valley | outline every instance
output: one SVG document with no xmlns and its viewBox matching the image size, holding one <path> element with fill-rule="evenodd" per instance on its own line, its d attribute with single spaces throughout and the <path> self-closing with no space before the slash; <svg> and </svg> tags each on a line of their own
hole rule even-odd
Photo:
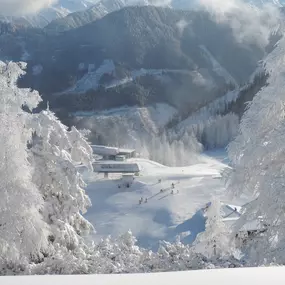
<svg viewBox="0 0 285 285">
<path fill-rule="evenodd" d="M 196 0 L 38 0 L 16 0 L 4 2 L 0 2 L 0 140 L 1 144 L 0 155 L 0 275 L 52 275 L 146 273 L 225 268 L 281 265 L 285 264 L 285 216 L 284 211 L 285 191 L 284 145 L 285 133 L 284 89 L 285 81 L 285 2 L 281 0 Z"/>
<path fill-rule="evenodd" d="M 218 197 L 223 203 L 241 206 L 249 201 L 247 197 L 242 198 L 232 201 L 227 197 L 221 172 L 228 167 L 225 163 L 226 155 L 224 150 L 218 150 L 211 153 L 212 157 L 205 154 L 199 156 L 191 167 L 168 167 L 143 159 L 132 159 L 127 162 L 137 162 L 141 168 L 140 176 L 136 177 L 130 188 L 119 188 L 121 174 L 110 174 L 108 179 L 103 178 L 103 174 L 83 172 L 84 178 L 88 185 L 86 189 L 93 205 L 85 216 L 96 228 L 95 240 L 99 240 L 107 236 L 118 237 L 129 230 L 137 237 L 139 246 L 154 250 L 157 250 L 160 241 L 174 242 L 179 237 L 184 244 L 191 244 L 199 233 L 205 231 L 205 218 L 202 210 L 213 196 Z M 143 197 L 143 204 L 138 202 Z M 174 183 L 174 189 L 171 188 Z"/>
<path fill-rule="evenodd" d="M 258 91 L 266 85 L 268 74 L 265 60 L 280 37 L 282 30 L 278 19 L 272 21 L 268 20 L 270 40 L 261 44 L 255 38 L 243 40 L 239 39 L 236 31 L 226 22 L 217 22 L 212 14 L 205 10 L 177 10 L 170 7 L 156 7 L 149 5 L 128 6 L 126 1 L 109 2 L 105 0 L 97 3 L 83 11 L 77 11 L 50 23 L 45 28 L 37 27 L 22 28 L 14 23 L 4 25 L 0 37 L 0 60 L 27 61 L 27 73 L 19 81 L 19 86 L 38 90 L 43 98 L 38 110 L 45 109 L 48 101 L 50 107 L 69 128 L 73 125 L 91 130 L 89 137 L 90 142 L 133 147 L 143 144 L 148 153 L 152 153 L 150 143 L 157 135 L 160 141 L 164 133 L 170 145 L 175 141 L 182 140 L 184 144 L 188 137 L 195 137 L 198 142 L 187 144 L 184 153 L 200 150 L 199 143 L 205 149 L 225 146 L 237 134 L 238 122 L 245 110 L 246 102 L 251 101 Z M 70 23 L 74 23 L 62 31 L 60 27 Z M 246 29 L 246 23 L 240 21 L 241 29 Z M 233 15 L 232 21 L 239 20 L 238 15 Z M 162 112 L 164 117 L 163 122 L 159 122 Z M 113 132 L 105 131 L 113 127 Z M 105 115 L 109 110 L 112 115 Z"/>
</svg>

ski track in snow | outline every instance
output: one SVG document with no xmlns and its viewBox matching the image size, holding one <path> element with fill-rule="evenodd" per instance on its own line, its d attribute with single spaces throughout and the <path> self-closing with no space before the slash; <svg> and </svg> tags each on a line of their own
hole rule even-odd
<svg viewBox="0 0 285 285">
<path fill-rule="evenodd" d="M 201 45 L 200 44 L 200 49 L 205 53 L 205 57 L 209 59 L 212 65 L 213 69 L 214 72 L 221 77 L 223 77 L 227 83 L 233 83 L 236 87 L 239 85 L 230 73 L 223 67 L 221 65 L 210 52 L 205 46 Z"/>
<path fill-rule="evenodd" d="M 93 174 L 83 174 L 88 184 L 86 190 L 93 204 L 85 216 L 94 225 L 96 232 L 94 236 L 95 240 L 111 235 L 115 237 L 129 230 L 138 238 L 138 245 L 156 250 L 160 240 L 174 241 L 178 235 L 181 236 L 182 241 L 186 243 L 191 243 L 196 237 L 198 233 L 204 230 L 205 221 L 200 209 L 208 203 L 213 195 L 220 196 L 223 202 L 241 205 L 248 201 L 241 199 L 237 201 L 228 201 L 225 194 L 225 190 L 219 172 L 228 166 L 221 161 L 225 159 L 225 154 L 220 151 L 217 154 L 217 159 L 205 155 L 201 156 L 201 160 L 198 164 L 187 167 L 167 167 L 145 159 L 132 159 L 141 166 L 141 175 L 135 178 L 134 184 L 129 188 L 118 188 L 120 175 L 110 175 L 109 180 L 104 180 L 103 175 Z M 145 200 L 146 197 L 149 201 L 140 205 L 139 201 L 141 197 Z M 171 183 L 175 184 L 174 194 L 171 193 Z M 163 179 L 160 184 L 157 179 Z M 159 191 L 163 189 L 162 193 Z"/>
</svg>

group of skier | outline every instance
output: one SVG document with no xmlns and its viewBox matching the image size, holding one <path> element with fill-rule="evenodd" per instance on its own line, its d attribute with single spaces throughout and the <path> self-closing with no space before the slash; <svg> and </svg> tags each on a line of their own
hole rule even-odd
<svg viewBox="0 0 285 285">
<path fill-rule="evenodd" d="M 148 202 L 148 198 L 143 199 L 143 197 L 141 197 L 139 201 L 139 205 L 140 204 L 144 203 L 142 202 L 146 203 Z M 173 182 L 171 185 L 171 190 L 172 188 L 171 192 L 172 196 L 174 193 L 175 185 Z M 161 193 L 165 192 L 167 189 L 161 189 L 160 192 Z M 159 178 L 158 183 L 160 183 L 163 181 L 160 179 Z M 176 193 L 179 193 L 179 190 L 177 189 Z"/>
<path fill-rule="evenodd" d="M 140 200 L 139 199 L 139 204 L 142 204 L 143 202 L 146 203 L 148 202 L 148 198 L 145 198 L 145 201 L 142 196 Z"/>
</svg>

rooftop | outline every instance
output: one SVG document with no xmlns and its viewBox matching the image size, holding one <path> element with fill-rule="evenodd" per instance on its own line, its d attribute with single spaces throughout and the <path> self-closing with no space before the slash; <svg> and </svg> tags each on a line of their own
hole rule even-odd
<svg viewBox="0 0 285 285">
<path fill-rule="evenodd" d="M 130 154 L 136 151 L 133 149 L 129 149 L 113 147 L 98 145 L 92 145 L 93 152 L 98 155 L 116 155 L 124 153 L 125 154 Z"/>
<path fill-rule="evenodd" d="M 221 208 L 223 219 L 223 221 L 226 225 L 230 227 L 234 225 L 239 219 L 242 215 L 242 208 L 243 207 L 234 205 L 222 204 Z M 246 221 L 246 223 L 242 226 L 240 230 L 243 231 L 249 231 L 260 230 L 264 228 L 262 221 L 262 220 L 261 216 L 260 218 L 250 221 Z M 204 209 L 206 210 L 211 204 L 211 202 L 209 202 Z"/>
<path fill-rule="evenodd" d="M 265 227 L 262 222 L 262 219 L 254 219 L 256 220 L 248 221 L 240 228 L 240 231 L 252 231 L 261 230 Z M 238 218 L 224 218 L 223 221 L 226 225 L 230 227 L 233 226 L 237 222 Z"/>
<path fill-rule="evenodd" d="M 135 152 L 135 149 L 131 149 L 119 148 L 119 153 L 131 153 Z"/>
<path fill-rule="evenodd" d="M 113 165 L 119 164 L 117 165 L 138 165 L 138 164 L 134 162 L 122 161 L 106 160 L 97 160 L 97 161 L 92 164 L 95 165 L 104 165 L 108 164 Z"/>
<path fill-rule="evenodd" d="M 98 161 L 92 164 L 95 172 L 100 172 L 127 173 L 132 173 L 139 172 L 140 170 L 138 163 L 132 163 L 117 161 Z"/>
</svg>

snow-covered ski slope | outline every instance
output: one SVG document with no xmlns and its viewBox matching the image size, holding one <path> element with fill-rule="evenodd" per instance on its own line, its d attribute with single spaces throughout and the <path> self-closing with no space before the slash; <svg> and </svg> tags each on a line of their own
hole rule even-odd
<svg viewBox="0 0 285 285">
<path fill-rule="evenodd" d="M 115 274 L 111 275 L 107 275 L 55 276 L 28 276 L 18 277 L 14 276 L 10 277 L 0 277 L 1 284 L 10 285 L 63 285 L 76 285 L 80 284 L 89 285 L 120 285 L 118 284 L 127 285 L 158 285 L 156 284 L 171 285 L 175 284 L 182 285 L 230 285 L 256 285 L 254 284 L 263 285 L 273 284 L 276 285 L 283 285 L 284 281 L 285 267 L 261 267 L 259 268 L 225 269 L 206 270 L 164 273 L 144 274 L 127 274 L 121 275 Z"/>
<path fill-rule="evenodd" d="M 143 159 L 133 159 L 141 166 L 141 173 L 139 177 L 136 177 L 134 182 L 130 188 L 118 188 L 120 175 L 111 175 L 109 180 L 104 179 L 102 175 L 92 174 L 85 178 L 88 184 L 87 188 L 87 192 L 92 202 L 92 207 L 88 210 L 86 217 L 94 226 L 96 230 L 95 238 L 99 239 L 108 235 L 117 236 L 131 230 L 138 240 L 138 245 L 156 250 L 160 240 L 174 241 L 178 235 L 184 243 L 190 243 L 195 239 L 198 233 L 204 230 L 205 222 L 204 217 L 199 210 L 209 202 L 212 196 L 220 196 L 223 202 L 241 205 L 248 201 L 244 198 L 237 201 L 228 201 L 225 194 L 224 184 L 221 178 L 220 172 L 227 166 L 220 160 L 224 158 L 219 152 L 219 159 L 212 158 L 206 155 L 199 157 L 195 164 L 188 167 L 167 167 L 151 161 Z M 140 198 L 143 198 L 143 203 L 139 204 Z M 176 186 L 172 190 L 172 182 Z"/>
</svg>

